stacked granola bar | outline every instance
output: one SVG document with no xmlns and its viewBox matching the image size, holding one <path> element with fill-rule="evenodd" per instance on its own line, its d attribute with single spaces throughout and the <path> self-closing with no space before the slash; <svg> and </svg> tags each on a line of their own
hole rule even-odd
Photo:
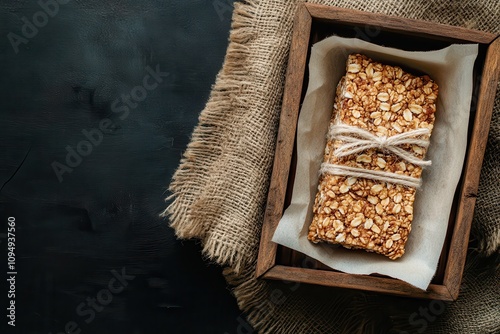
<svg viewBox="0 0 500 334">
<path fill-rule="evenodd" d="M 413 206 L 416 189 L 405 185 L 366 178 L 337 175 L 326 173 L 320 177 L 317 195 L 315 199 L 313 220 L 310 226 L 308 237 L 313 243 L 326 242 L 342 245 L 347 248 L 357 248 L 382 254 L 392 259 L 397 259 L 403 255 L 413 219 Z M 438 90 L 437 84 L 426 75 L 419 77 L 405 72 L 400 67 L 381 64 L 373 61 L 364 55 L 355 54 L 348 57 L 346 74 L 341 80 L 338 86 L 331 123 L 355 126 L 381 137 L 388 137 L 425 127 L 430 130 L 425 139 L 429 138 L 434 123 Z M 343 144 L 342 140 L 332 139 L 328 140 L 324 156 L 324 163 L 392 173 L 417 178 L 421 177 L 422 167 L 404 160 L 400 156 L 379 148 L 370 148 L 363 152 L 340 157 L 333 152 Z M 426 148 L 419 145 L 404 144 L 400 147 L 421 160 L 425 156 Z"/>
</svg>

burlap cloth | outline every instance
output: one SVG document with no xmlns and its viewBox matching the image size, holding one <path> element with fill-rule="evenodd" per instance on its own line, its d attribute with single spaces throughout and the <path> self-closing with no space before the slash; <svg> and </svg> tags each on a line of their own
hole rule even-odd
<svg viewBox="0 0 500 334">
<path fill-rule="evenodd" d="M 196 238 L 201 240 L 204 254 L 210 259 L 226 267 L 225 276 L 249 322 L 260 332 L 267 333 L 413 333 L 500 333 L 500 298 L 498 261 L 500 234 L 500 113 L 500 102 L 498 90 L 476 207 L 469 253 L 459 300 L 441 308 L 427 300 L 416 300 L 355 291 L 273 281 L 257 280 L 254 276 L 260 232 L 271 170 L 293 19 L 299 0 L 254 0 L 235 4 L 230 41 L 223 67 L 218 75 L 209 100 L 192 135 L 192 139 L 171 182 L 169 206 L 165 212 L 179 238 Z M 326 1 L 312 2 L 431 21 L 500 33 L 500 0 L 435 1 L 427 0 L 346 0 Z M 249 329 L 241 322 L 234 332 L 247 333 Z M 428 316 L 420 314 L 421 310 L 431 307 L 436 311 Z"/>
</svg>

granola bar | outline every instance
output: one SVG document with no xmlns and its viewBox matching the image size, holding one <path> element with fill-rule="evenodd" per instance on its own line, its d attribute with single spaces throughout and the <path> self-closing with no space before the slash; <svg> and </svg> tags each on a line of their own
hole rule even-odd
<svg viewBox="0 0 500 334">
<path fill-rule="evenodd" d="M 357 248 L 382 254 L 394 260 L 403 255 L 413 219 L 413 206 L 416 188 L 389 182 L 376 181 L 368 178 L 323 174 L 320 179 L 313 209 L 314 215 L 309 230 L 308 239 L 315 243 L 324 242 L 339 244 L 347 248 Z M 346 74 L 338 84 L 331 124 L 341 123 L 360 128 L 376 135 L 389 137 L 405 132 L 422 128 L 429 128 L 428 140 L 434 124 L 438 86 L 429 76 L 415 76 L 404 71 L 400 67 L 381 64 L 363 55 L 355 54 L 348 57 Z M 333 152 L 342 145 L 342 141 L 330 138 L 325 149 L 324 162 L 332 164 L 361 168 L 368 170 L 389 172 L 416 178 L 421 178 L 422 167 L 404 160 L 397 155 L 377 148 L 370 148 L 363 152 L 342 157 L 336 156 Z M 426 148 L 418 145 L 405 144 L 400 147 L 421 159 L 425 158 Z"/>
</svg>

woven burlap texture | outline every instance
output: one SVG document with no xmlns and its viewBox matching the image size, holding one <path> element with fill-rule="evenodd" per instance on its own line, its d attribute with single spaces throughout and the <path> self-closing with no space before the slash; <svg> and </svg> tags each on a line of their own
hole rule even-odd
<svg viewBox="0 0 500 334">
<path fill-rule="evenodd" d="M 500 332 L 498 317 L 500 311 L 498 257 L 500 230 L 500 168 L 498 162 L 500 151 L 500 106 L 498 91 L 481 180 L 472 232 L 475 248 L 469 251 L 460 298 L 454 303 L 433 304 L 429 301 L 408 299 L 354 291 L 255 279 L 255 269 L 259 239 L 272 164 L 293 20 L 299 0 L 251 0 L 235 4 L 229 45 L 223 67 L 218 75 L 207 105 L 201 113 L 190 143 L 170 184 L 170 203 L 165 213 L 179 238 L 194 238 L 202 240 L 204 256 L 226 267 L 224 272 L 240 307 L 256 330 L 265 333 L 496 333 Z M 442 23 L 499 33 L 500 2 L 496 0 L 439 1 L 419 0 L 378 0 L 356 1 L 310 1 L 317 3 Z M 418 312 L 430 307 L 439 314 L 425 317 Z M 233 332 L 248 332 L 248 328 L 241 325 Z"/>
</svg>

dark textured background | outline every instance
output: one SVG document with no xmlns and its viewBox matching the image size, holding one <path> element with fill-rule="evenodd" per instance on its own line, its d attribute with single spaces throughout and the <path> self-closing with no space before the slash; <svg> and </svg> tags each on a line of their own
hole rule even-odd
<svg viewBox="0 0 500 334">
<path fill-rule="evenodd" d="M 230 26 L 230 0 L 156 1 L 152 0 L 72 1 L 59 5 L 59 10 L 35 35 L 21 43 L 17 54 L 7 36 L 10 32 L 22 37 L 23 16 L 31 22 L 41 8 L 36 2 L 3 0 L 0 4 L 0 235 L 1 318 L 0 333 L 61 333 L 68 322 L 73 321 L 79 326 L 73 333 L 236 333 L 240 324 L 237 319 L 240 313 L 218 267 L 201 260 L 199 244 L 177 241 L 166 220 L 158 216 L 165 207 L 166 190 L 224 58 Z M 17 259 L 16 306 L 16 328 L 6 327 L 6 231 L 8 216 L 16 217 L 16 255 Z M 81 131 L 97 128 L 101 119 L 110 119 L 114 125 L 70 173 L 64 173 L 60 183 L 52 167 L 54 161 L 65 164 L 68 145 L 75 149 L 85 137 Z M 135 278 L 87 324 L 89 317 L 76 314 L 77 306 L 106 288 L 113 275 L 110 271 L 123 269 Z M 157 67 L 169 75 L 122 119 L 120 113 L 113 112 L 113 102 L 143 82 L 148 67 Z"/>
</svg>

